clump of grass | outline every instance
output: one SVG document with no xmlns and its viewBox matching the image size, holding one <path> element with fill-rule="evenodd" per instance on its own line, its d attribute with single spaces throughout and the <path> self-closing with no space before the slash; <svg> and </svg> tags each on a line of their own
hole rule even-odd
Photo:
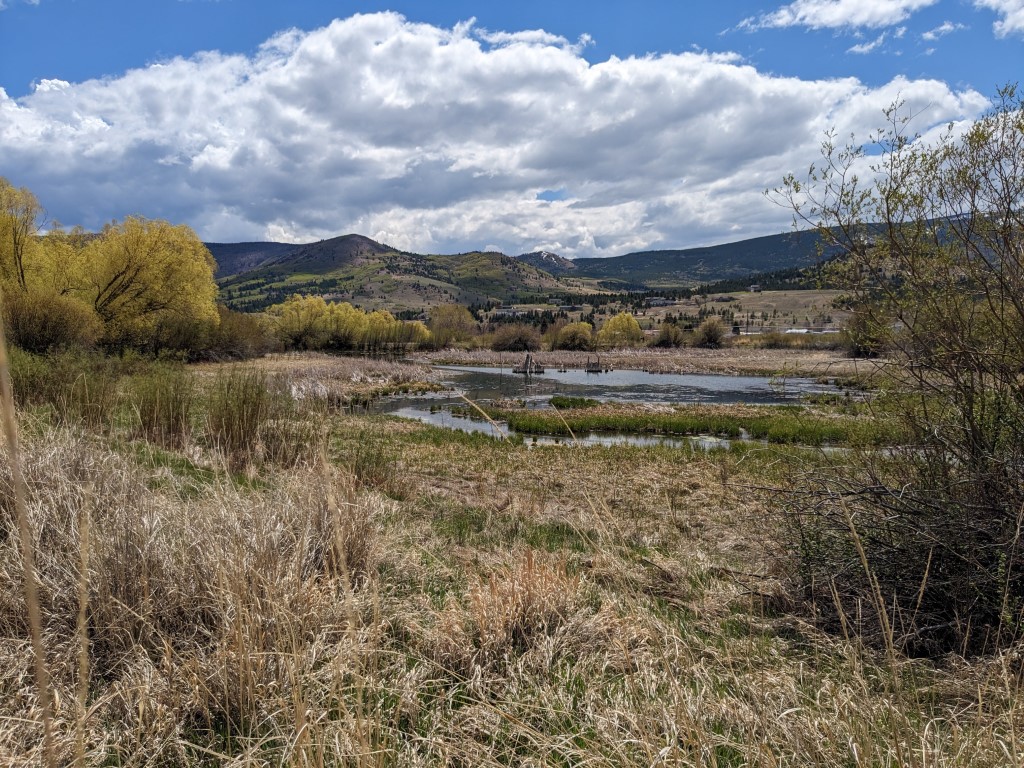
<svg viewBox="0 0 1024 768">
<path fill-rule="evenodd" d="M 38 597 L 56 711 L 54 721 L 57 762 L 67 765 L 80 747 L 86 764 L 191 764 L 210 755 L 243 755 L 255 747 L 260 760 L 290 763 L 296 729 L 310 706 L 322 706 L 359 668 L 358 630 L 371 611 L 363 587 L 374 577 L 382 551 L 378 520 L 384 501 L 357 495 L 351 477 L 335 470 L 310 468 L 288 478 L 278 488 L 259 497 L 224 486 L 187 502 L 151 491 L 138 467 L 83 436 L 53 429 L 30 443 L 26 452 L 28 507 L 41 589 Z M 20 590 L 24 575 L 16 536 L 0 536 L 0 692 L 0 754 L 13 765 L 39 764 L 42 755 L 36 696 L 23 687 L 33 653 L 26 645 L 25 602 Z M 9 505 L 10 466 L 0 463 L 0 507 Z M 84 594 L 87 643 L 82 647 L 76 620 L 80 594 Z M 327 641 L 340 658 L 325 670 L 319 650 Z M 77 709 L 79 685 L 84 685 L 89 710 Z M 351 698 L 336 706 L 355 705 Z"/>
<path fill-rule="evenodd" d="M 343 450 L 340 460 L 350 471 L 361 487 L 377 490 L 395 499 L 403 499 L 407 497 L 410 487 L 410 479 L 402 467 L 399 453 L 394 444 L 386 435 L 375 429 L 364 429 L 359 431 Z"/>
<path fill-rule="evenodd" d="M 182 365 L 164 362 L 156 365 L 142 375 L 135 377 L 131 383 L 129 398 L 133 416 L 137 421 L 136 426 L 137 434 L 164 448 L 180 448 L 186 443 L 191 433 L 191 416 L 197 401 L 197 390 L 192 376 Z"/>
<path fill-rule="evenodd" d="M 561 409 L 582 408 L 591 408 L 600 405 L 600 401 L 591 398 L 556 395 L 550 398 L 549 402 L 551 406 Z"/>
<path fill-rule="evenodd" d="M 49 407 L 61 423 L 82 425 L 90 429 L 108 429 L 111 425 L 118 402 L 119 385 L 128 365 L 125 361 L 96 353 L 83 351 L 65 351 L 46 356 L 11 350 L 11 377 L 16 401 L 21 405 Z"/>
<path fill-rule="evenodd" d="M 258 367 L 233 367 L 219 371 L 215 376 L 207 396 L 205 429 L 210 444 L 221 453 L 230 468 L 237 469 L 265 463 L 289 466 L 315 457 L 322 438 L 322 430 L 313 413 L 303 411 L 290 392 L 285 380 L 278 376 L 271 376 Z"/>
<path fill-rule="evenodd" d="M 431 651 L 447 669 L 470 675 L 474 668 L 508 664 L 552 638 L 580 612 L 591 613 L 580 577 L 569 573 L 564 559 L 544 558 L 527 549 L 520 561 L 513 566 L 494 571 L 472 584 L 462 602 L 452 602 L 434 618 L 440 634 L 433 637 Z"/>
<path fill-rule="evenodd" d="M 472 621 L 469 631 L 472 645 L 477 651 L 477 659 L 485 662 L 507 657 L 511 653 L 521 653 L 536 643 L 538 637 L 553 634 L 579 606 L 581 584 L 579 576 L 569 575 L 565 561 L 546 562 L 538 560 L 532 550 L 527 550 L 520 564 L 505 572 L 492 574 L 472 587 L 469 598 Z"/>
<path fill-rule="evenodd" d="M 231 465 L 235 466 L 247 464 L 255 455 L 261 429 L 270 416 L 272 410 L 271 395 L 267 387 L 267 374 L 253 367 L 237 367 L 223 370 L 216 375 L 207 397 L 206 412 L 206 430 L 212 444 L 223 453 Z"/>
</svg>

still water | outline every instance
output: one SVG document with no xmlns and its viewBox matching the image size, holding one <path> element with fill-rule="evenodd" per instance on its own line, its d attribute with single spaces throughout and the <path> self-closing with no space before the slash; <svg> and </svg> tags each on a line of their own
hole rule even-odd
<svg viewBox="0 0 1024 768">
<path fill-rule="evenodd" d="M 448 428 L 498 435 L 497 429 L 489 421 L 452 414 L 451 407 L 467 408 L 466 398 L 481 405 L 502 399 L 523 400 L 528 408 L 545 408 L 553 395 L 593 398 L 600 401 L 636 404 L 732 404 L 739 403 L 765 405 L 796 404 L 807 394 L 837 391 L 833 387 L 805 378 L 777 378 L 750 376 L 659 374 L 633 370 L 619 370 L 596 374 L 578 370 L 559 371 L 551 370 L 527 378 L 508 369 L 454 366 L 439 366 L 446 384 L 454 390 L 421 397 L 387 399 L 378 403 L 375 410 Z M 677 438 L 608 433 L 577 435 L 577 443 L 607 445 L 613 444 L 691 446 L 702 448 L 728 447 L 730 441 L 710 436 Z M 566 442 L 564 437 L 526 436 L 527 442 L 546 443 Z M 506 434 L 512 434 L 505 424 L 498 424 L 499 429 Z"/>
</svg>

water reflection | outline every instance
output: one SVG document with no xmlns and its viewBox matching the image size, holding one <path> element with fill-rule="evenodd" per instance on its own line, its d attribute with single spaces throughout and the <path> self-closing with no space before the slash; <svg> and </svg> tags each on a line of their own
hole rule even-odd
<svg viewBox="0 0 1024 768">
<path fill-rule="evenodd" d="M 524 399 L 528 401 L 547 400 L 553 395 L 578 396 L 600 400 L 633 403 L 781 404 L 798 402 L 804 394 L 835 390 L 811 379 L 774 377 L 678 374 L 659 374 L 633 370 L 618 370 L 593 375 L 582 370 L 550 371 L 529 377 L 510 373 L 510 369 L 474 367 L 441 366 L 437 369 L 445 372 L 448 382 L 474 400 L 492 400 L 502 398 Z"/>
</svg>

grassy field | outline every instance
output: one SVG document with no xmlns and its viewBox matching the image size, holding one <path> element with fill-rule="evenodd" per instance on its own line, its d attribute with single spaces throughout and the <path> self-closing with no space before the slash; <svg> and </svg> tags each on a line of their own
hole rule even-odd
<svg viewBox="0 0 1024 768">
<path fill-rule="evenodd" d="M 783 290 L 756 292 L 743 291 L 702 296 L 680 301 L 673 306 L 646 309 L 644 316 L 650 320 L 660 320 L 666 313 L 696 315 L 701 306 L 731 310 L 744 327 L 747 314 L 757 316 L 752 329 L 759 330 L 762 323 L 769 328 L 804 327 L 809 324 L 816 328 L 839 328 L 849 312 L 834 308 L 833 303 L 843 292 L 835 290 L 818 289 L 814 290 Z"/>
<path fill-rule="evenodd" d="M 787 446 L 712 452 L 636 447 L 531 447 L 348 410 L 342 406 L 369 391 L 397 391 L 430 377 L 422 367 L 295 355 L 265 360 L 258 366 L 154 369 L 139 361 L 92 367 L 86 392 L 72 362 L 16 361 L 21 454 L 7 448 L 0 470 L 0 625 L 0 765 L 34 765 L 571 766 L 1011 766 L 1024 764 L 1019 654 L 931 662 L 878 653 L 814 627 L 814 610 L 789 589 L 778 564 L 786 548 L 776 493 L 799 465 L 826 460 L 823 454 Z M 33 651 L 31 605 L 39 606 L 40 647 Z M 35 557 L 25 558 L 18 521 L 25 521 Z M 39 668 L 50 680 L 48 702 L 33 681 Z M 22 584 L 35 581 L 39 595 L 26 597 Z"/>
</svg>

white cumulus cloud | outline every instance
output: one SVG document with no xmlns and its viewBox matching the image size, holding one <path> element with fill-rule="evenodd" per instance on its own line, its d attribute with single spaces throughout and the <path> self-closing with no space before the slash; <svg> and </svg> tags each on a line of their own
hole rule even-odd
<svg viewBox="0 0 1024 768">
<path fill-rule="evenodd" d="M 1024 35 L 1024 0 L 974 0 L 975 7 L 994 11 L 1000 17 L 993 25 L 994 34 L 998 37 L 1006 37 L 1012 35 Z"/>
<path fill-rule="evenodd" d="M 916 11 L 935 4 L 939 0 L 797 0 L 770 13 L 747 19 L 742 25 L 751 28 L 761 28 L 803 26 L 815 29 L 832 28 L 878 28 L 895 25 L 903 21 Z"/>
<path fill-rule="evenodd" d="M 783 231 L 790 219 L 761 192 L 814 160 L 825 128 L 866 136 L 881 124 L 883 107 L 902 97 L 920 129 L 976 117 L 988 102 L 975 91 L 956 92 L 940 81 L 900 79 L 872 88 L 852 78 L 812 81 L 765 75 L 731 54 L 688 53 L 586 62 L 575 45 L 544 32 L 482 32 L 468 22 L 448 30 L 384 13 L 354 16 L 312 31 L 289 30 L 266 42 L 253 57 L 209 52 L 82 83 L 42 82 L 27 96 L 13 100 L 0 89 L 0 153 L 3 176 L 35 191 L 54 219 L 91 228 L 132 213 L 191 224 L 206 240 L 310 240 L 354 231 L 414 252 L 459 252 L 491 245 L 511 254 L 546 248 L 566 256 L 608 256 L 638 249 L 706 244 Z M 565 190 L 555 200 L 537 198 L 549 190 Z"/>
</svg>

